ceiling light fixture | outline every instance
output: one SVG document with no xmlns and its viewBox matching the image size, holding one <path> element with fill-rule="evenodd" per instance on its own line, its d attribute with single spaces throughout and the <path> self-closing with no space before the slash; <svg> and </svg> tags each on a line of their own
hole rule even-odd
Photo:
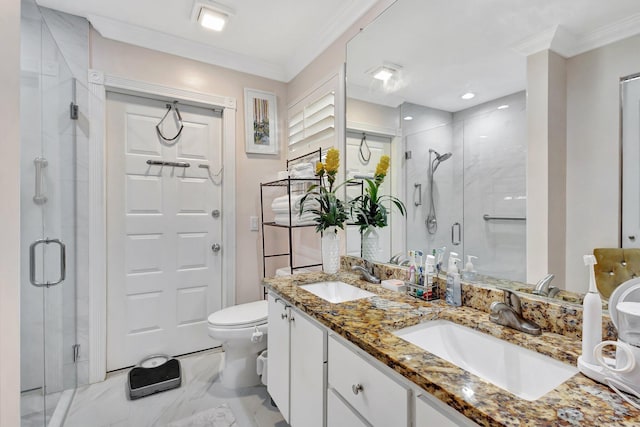
<svg viewBox="0 0 640 427">
<path fill-rule="evenodd" d="M 409 115 L 408 115 L 402 118 L 404 119 L 402 120 L 409 121 L 413 120 L 413 117 Z"/>
<path fill-rule="evenodd" d="M 496 108 L 499 110 L 508 109 L 509 107 L 509 105 L 505 104 L 503 105 L 501 105 Z"/>
<path fill-rule="evenodd" d="M 464 100 L 469 100 L 475 97 L 476 96 L 475 93 L 469 92 L 468 92 L 464 94 L 460 97 Z"/>
<path fill-rule="evenodd" d="M 233 10 L 221 4 L 210 1 L 203 1 L 195 0 L 192 11 L 192 20 L 199 23 L 204 28 L 219 32 L 223 30 L 230 17 L 234 14 Z"/>
<path fill-rule="evenodd" d="M 368 71 L 368 72 L 373 78 L 381 81 L 386 82 L 392 77 L 395 76 L 402 67 L 396 64 L 386 63 L 385 61 L 384 65 L 380 66 Z"/>
</svg>

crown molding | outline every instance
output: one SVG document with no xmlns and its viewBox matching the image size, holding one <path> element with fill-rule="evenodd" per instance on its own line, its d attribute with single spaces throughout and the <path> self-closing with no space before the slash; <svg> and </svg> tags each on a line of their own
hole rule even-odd
<svg viewBox="0 0 640 427">
<path fill-rule="evenodd" d="M 552 50 L 566 58 L 571 57 L 635 35 L 640 34 L 640 14 L 634 14 L 612 23 L 597 28 L 589 32 L 578 35 L 573 33 L 561 25 L 557 25 L 525 39 L 513 46 L 512 49 L 521 55 L 528 56 L 544 50 Z"/>
<path fill-rule="evenodd" d="M 96 15 L 89 15 L 88 19 L 93 26 L 103 37 L 130 44 L 187 58 L 222 67 L 283 82 L 287 82 L 287 78 L 284 67 L 274 63 L 255 59 L 202 43 L 190 40 L 105 17 Z"/>
<path fill-rule="evenodd" d="M 347 6 L 340 10 L 338 15 L 334 17 L 324 29 L 324 30 L 308 41 L 296 48 L 285 65 L 287 81 L 290 81 L 323 52 L 352 26 L 356 22 L 368 12 L 379 0 L 360 0 L 350 2 Z"/>
<path fill-rule="evenodd" d="M 588 51 L 635 35 L 640 34 L 640 14 L 634 14 L 615 22 L 600 27 L 590 32 L 583 35 L 575 46 L 571 56 L 583 53 Z"/>
</svg>

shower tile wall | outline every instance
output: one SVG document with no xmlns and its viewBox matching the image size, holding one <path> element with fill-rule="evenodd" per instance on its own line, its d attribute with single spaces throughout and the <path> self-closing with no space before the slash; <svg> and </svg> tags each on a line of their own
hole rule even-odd
<svg viewBox="0 0 640 427">
<path fill-rule="evenodd" d="M 42 385 L 43 349 L 47 350 L 47 393 L 76 387 L 76 366 L 73 362 L 73 343 L 82 344 L 81 359 L 88 356 L 87 270 L 87 232 L 76 235 L 77 230 L 87 230 L 87 156 L 88 128 L 86 120 L 74 122 L 69 119 L 69 105 L 72 98 L 73 78 L 83 81 L 87 81 L 88 45 L 88 23 L 83 19 L 45 9 L 39 9 L 32 0 L 22 0 L 22 66 L 21 99 L 22 116 L 30 119 L 22 122 L 22 184 L 30 190 L 22 191 L 22 247 L 27 249 L 34 240 L 43 237 L 60 237 L 67 246 L 67 278 L 63 284 L 44 290 L 30 286 L 28 279 L 28 256 L 22 256 L 21 317 L 22 390 L 37 388 Z M 42 207 L 35 205 L 32 199 L 35 182 L 34 158 L 43 155 L 49 162 L 44 172 L 47 203 Z M 83 113 L 87 111 L 88 93 L 83 84 L 77 84 L 77 100 Z M 84 362 L 82 379 L 82 383 L 88 382 L 88 362 Z M 42 328 L 47 318 L 46 336 L 43 343 Z M 68 62 L 74 64 L 73 72 L 67 67 Z M 52 265 L 51 270 L 57 273 L 58 267 Z M 46 26 L 42 22 L 41 18 L 45 18 Z"/>
<path fill-rule="evenodd" d="M 420 249 L 430 251 L 434 248 L 446 246 L 448 251 L 480 257 L 475 263 L 477 271 L 484 274 L 521 281 L 525 280 L 526 256 L 526 223 L 522 221 L 485 221 L 482 215 L 526 217 L 526 136 L 525 93 L 518 93 L 455 113 L 451 113 L 411 104 L 402 104 L 402 116 L 411 115 L 415 119 L 403 123 L 403 133 L 411 159 L 405 160 L 407 195 L 407 249 Z M 425 222 L 429 208 L 428 172 L 429 168 L 429 147 L 441 153 L 452 152 L 452 158 L 440 164 L 434 175 L 434 200 L 439 229 L 433 236 L 427 233 Z M 457 222 L 462 223 L 462 242 L 459 246 L 452 243 L 452 225 Z M 414 203 L 419 199 L 416 183 L 422 184 L 422 205 L 416 207 Z M 510 108 L 497 110 L 497 106 L 508 104 Z"/>
<path fill-rule="evenodd" d="M 75 153 L 70 152 L 66 159 L 71 162 L 68 166 L 68 175 L 63 178 L 70 191 L 75 178 L 75 201 L 77 208 L 75 212 L 75 224 L 67 220 L 63 226 L 71 229 L 75 227 L 76 239 L 75 274 L 76 310 L 65 314 L 65 321 L 72 322 L 75 317 L 76 324 L 74 342 L 80 345 L 78 364 L 72 364 L 72 357 L 65 357 L 65 378 L 69 378 L 72 371 L 76 370 L 78 384 L 87 384 L 89 380 L 89 285 L 88 232 L 89 224 L 88 183 L 89 179 L 88 162 L 89 126 L 88 118 L 89 92 L 87 88 L 89 48 L 89 24 L 85 19 L 45 8 L 40 8 L 43 18 L 65 62 L 76 81 L 76 102 L 79 107 L 79 119 L 67 131 L 75 133 Z M 70 327 L 64 327 L 68 334 L 74 331 Z M 73 337 L 69 336 L 64 341 L 69 342 Z M 71 173 L 75 169 L 75 176 Z"/>
<path fill-rule="evenodd" d="M 525 93 L 521 92 L 454 114 L 454 121 L 464 126 L 454 126 L 454 140 L 458 146 L 464 140 L 464 232 L 465 254 L 479 256 L 475 267 L 484 274 L 524 282 L 526 278 L 526 221 L 484 221 L 483 215 L 526 218 L 526 114 Z M 499 105 L 509 105 L 509 108 L 498 110 Z"/>
</svg>

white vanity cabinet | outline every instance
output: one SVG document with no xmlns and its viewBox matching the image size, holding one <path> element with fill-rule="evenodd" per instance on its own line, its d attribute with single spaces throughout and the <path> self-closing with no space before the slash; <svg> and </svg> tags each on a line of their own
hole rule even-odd
<svg viewBox="0 0 640 427">
<path fill-rule="evenodd" d="M 349 416 L 353 421 L 354 425 L 370 425 L 376 427 L 405 427 L 410 426 L 410 388 L 406 385 L 380 370 L 375 364 L 380 363 L 367 356 L 363 351 L 335 336 L 330 336 L 328 340 L 328 378 L 329 396 L 327 427 L 338 427 L 345 426 L 345 421 L 330 413 L 332 408 L 344 412 L 348 409 L 352 412 Z"/>
<path fill-rule="evenodd" d="M 268 297 L 268 356 L 268 391 L 286 421 L 293 427 L 324 427 L 326 376 L 326 330 L 310 318 L 288 304 L 277 296 L 270 293 Z"/>
</svg>

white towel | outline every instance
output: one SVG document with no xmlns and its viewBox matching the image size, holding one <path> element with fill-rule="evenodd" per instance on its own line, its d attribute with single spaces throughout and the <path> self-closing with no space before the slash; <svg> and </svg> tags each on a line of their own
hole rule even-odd
<svg viewBox="0 0 640 427">
<path fill-rule="evenodd" d="M 313 164 L 308 162 L 303 162 L 305 163 L 300 163 L 293 165 L 290 169 L 290 171 L 299 171 L 309 169 L 314 169 L 314 165 Z"/>
<path fill-rule="evenodd" d="M 299 225 L 308 225 L 315 224 L 315 215 L 310 213 L 306 213 L 301 216 L 296 215 L 292 214 L 291 217 L 291 224 L 289 224 L 289 213 L 285 214 L 281 214 L 275 215 L 274 220 L 276 224 L 281 225 L 290 225 L 294 226 Z"/>
<path fill-rule="evenodd" d="M 285 213 L 289 211 L 289 206 L 291 206 L 291 212 L 299 213 L 301 206 L 301 200 L 304 196 L 304 194 L 294 195 L 293 193 L 291 196 L 291 205 L 289 205 L 289 198 L 287 195 L 279 197 L 273 200 L 271 207 L 274 213 Z M 308 199 L 305 203 L 305 209 L 309 209 L 313 206 L 318 206 L 318 202 L 313 199 Z"/>
</svg>

